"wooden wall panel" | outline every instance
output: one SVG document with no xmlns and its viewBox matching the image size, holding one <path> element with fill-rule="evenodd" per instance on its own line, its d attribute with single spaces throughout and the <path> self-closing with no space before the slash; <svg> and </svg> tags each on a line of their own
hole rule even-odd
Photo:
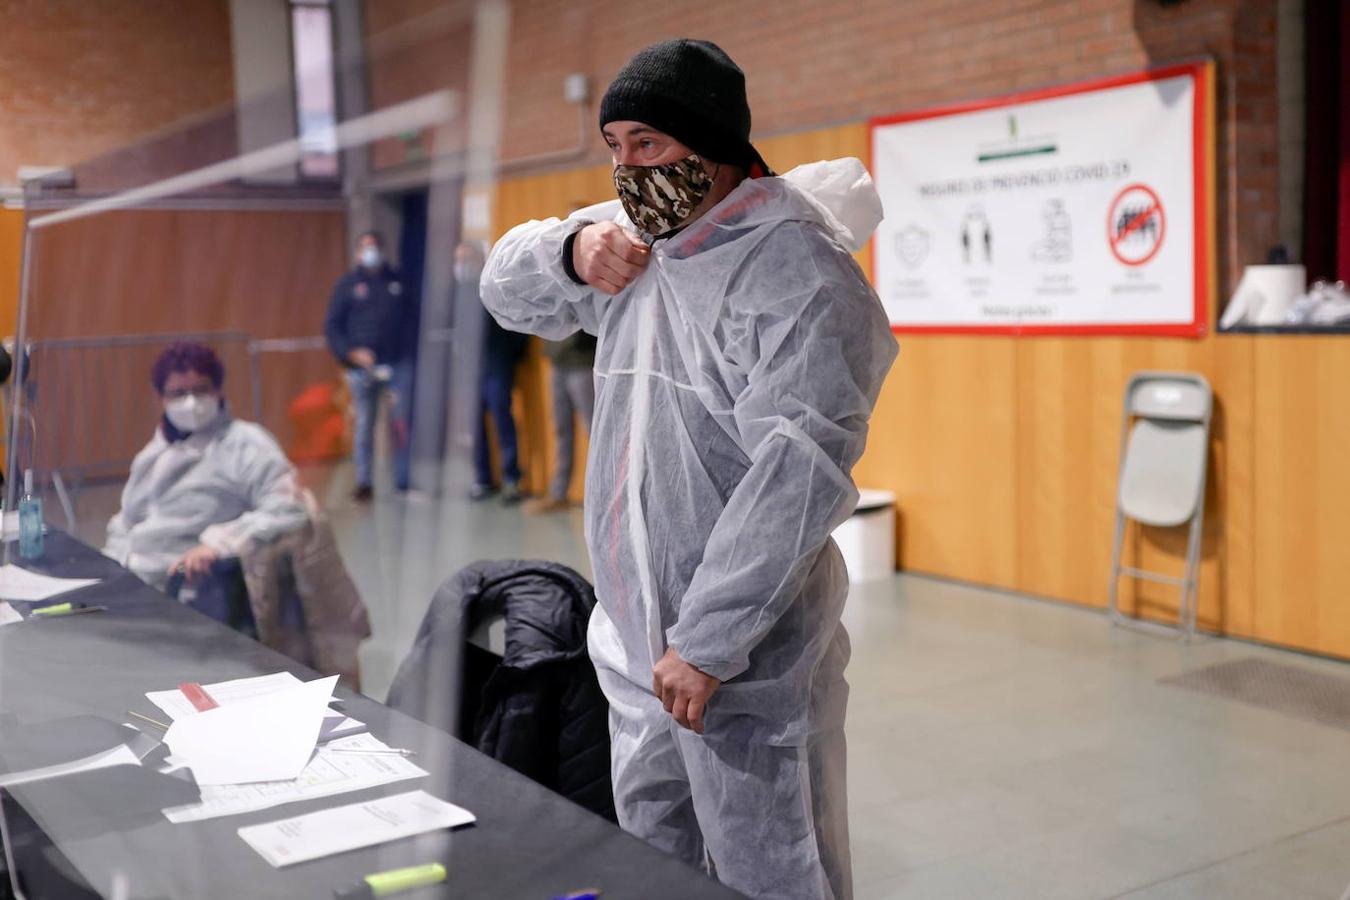
<svg viewBox="0 0 1350 900">
<path fill-rule="evenodd" d="M 17 302 L 19 287 L 24 221 L 24 214 L 22 210 L 0 207 L 0 337 L 13 335 L 16 329 L 17 315 Z"/>
<path fill-rule="evenodd" d="M 343 210 L 300 210 L 296 211 L 170 210 L 116 212 L 66 223 L 35 233 L 28 336 L 35 340 L 138 334 L 169 335 L 190 332 L 241 331 L 256 339 L 321 335 L 330 288 L 348 265 Z M 39 467 L 70 468 L 97 459 L 123 460 L 141 446 L 153 428 L 155 404 L 147 380 L 155 349 L 84 350 L 57 358 L 34 359 L 35 407 L 44 434 Z M 268 357 L 263 372 L 261 421 L 286 445 L 292 438 L 286 407 L 302 389 L 316 382 L 338 382 L 338 366 L 325 351 Z M 246 357 L 238 346 L 226 353 L 227 388 L 235 413 L 251 420 Z M 87 439 L 90 433 L 102 436 L 97 448 Z"/>
<path fill-rule="evenodd" d="M 859 486 L 891 490 L 898 495 L 898 557 L 902 568 L 952 577 L 1010 589 L 1016 589 L 1016 443 L 1015 340 L 1009 338 L 901 336 L 899 355 L 872 419 L 867 450 L 854 472 Z"/>
<path fill-rule="evenodd" d="M 493 235 L 497 238 L 516 225 L 529 220 L 564 216 L 579 205 L 588 205 L 614 197 L 614 191 L 608 167 L 591 167 L 507 180 L 498 184 L 494 201 Z M 515 400 L 519 438 L 520 461 L 526 487 L 533 493 L 542 494 L 546 491 L 556 458 L 549 391 L 550 368 L 538 340 L 534 340 L 527 358 L 517 372 Z M 588 445 L 584 431 L 579 429 L 575 465 L 569 496 L 578 501 L 583 496 L 584 466 Z"/>
<path fill-rule="evenodd" d="M 1211 480 L 1225 500 L 1222 518 L 1207 521 L 1207 528 L 1219 543 L 1219 570 L 1216 575 L 1223 601 L 1222 632 L 1241 637 L 1256 637 L 1254 616 L 1257 600 L 1255 577 L 1257 549 L 1254 543 L 1256 513 L 1254 488 L 1256 480 L 1254 449 L 1258 423 L 1254 385 L 1255 348 L 1264 338 L 1235 335 L 1219 337 L 1216 348 L 1217 366 L 1222 378 L 1216 389 L 1216 440 L 1226 448 L 1217 471 L 1211 470 Z"/>
<path fill-rule="evenodd" d="M 1255 632 L 1261 639 L 1350 658 L 1350 568 L 1345 547 L 1350 515 L 1350 411 L 1345 392 L 1350 380 L 1350 339 L 1342 337 L 1285 337 L 1257 341 L 1255 348 L 1254 386 L 1255 394 L 1255 513 L 1256 589 Z"/>
<path fill-rule="evenodd" d="M 38 231 L 35 245 L 30 332 L 36 338 L 237 329 L 262 337 L 291 337 L 320 333 L 330 288 L 348 265 L 344 211 L 153 210 L 116 212 L 82 219 Z"/>
<path fill-rule="evenodd" d="M 1089 603 L 1105 604 L 1113 520 L 1115 468 L 1119 428 L 1119 388 L 1115 362 L 1099 343 L 1063 338 L 1019 340 L 1016 351 L 1016 390 L 1014 395 L 1017 429 L 1015 480 L 1016 520 L 1013 532 L 1018 558 L 1017 588 L 1031 593 Z M 1065 552 L 1070 546 L 1078 550 L 1071 555 Z M 1099 372 L 1104 362 L 1109 371 Z"/>
</svg>

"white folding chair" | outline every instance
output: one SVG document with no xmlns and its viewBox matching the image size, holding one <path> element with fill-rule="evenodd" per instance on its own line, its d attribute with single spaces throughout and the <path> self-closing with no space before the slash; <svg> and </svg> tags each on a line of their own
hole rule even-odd
<svg viewBox="0 0 1350 900">
<path fill-rule="evenodd" d="M 1109 595 L 1109 610 L 1112 623 L 1178 632 L 1188 641 L 1195 632 L 1197 583 L 1203 525 L 1209 434 L 1212 409 L 1212 390 L 1204 377 L 1193 373 L 1140 372 L 1129 381 L 1124 398 L 1116 522 Z M 1155 527 L 1190 526 L 1183 578 L 1120 565 L 1127 518 Z M 1181 593 L 1176 627 L 1124 617 L 1118 607 L 1118 585 L 1122 575 L 1179 587 Z"/>
</svg>

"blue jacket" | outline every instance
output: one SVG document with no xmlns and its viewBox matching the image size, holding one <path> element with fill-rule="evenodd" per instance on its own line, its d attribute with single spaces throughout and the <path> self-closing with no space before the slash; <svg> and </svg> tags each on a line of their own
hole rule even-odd
<svg viewBox="0 0 1350 900">
<path fill-rule="evenodd" d="M 325 332 L 330 349 L 342 365 L 351 367 L 346 355 L 353 349 L 363 347 L 372 349 L 379 364 L 397 363 L 413 357 L 416 351 L 418 323 L 418 306 L 415 294 L 400 278 L 395 270 L 386 265 L 374 273 L 359 266 L 343 275 L 333 289 L 325 322 Z"/>
</svg>

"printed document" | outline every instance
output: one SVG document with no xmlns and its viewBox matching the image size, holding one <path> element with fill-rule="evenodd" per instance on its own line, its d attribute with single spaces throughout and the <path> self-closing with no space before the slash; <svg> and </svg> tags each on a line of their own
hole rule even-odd
<svg viewBox="0 0 1350 900">
<path fill-rule="evenodd" d="M 378 753 L 331 752 L 336 749 L 387 751 L 391 748 L 372 735 L 362 734 L 337 740 L 319 747 L 314 757 L 298 778 L 289 781 L 201 787 L 201 803 L 165 809 L 164 815 L 173 823 L 190 822 L 265 809 L 289 803 L 365 789 L 412 778 L 425 777 L 428 773 L 406 759 L 393 753 Z"/>
<path fill-rule="evenodd" d="M 370 801 L 343 806 L 283 820 L 239 828 L 238 835 L 274 867 L 281 867 L 419 834 L 469 824 L 476 820 L 473 813 L 418 790 Z"/>
</svg>

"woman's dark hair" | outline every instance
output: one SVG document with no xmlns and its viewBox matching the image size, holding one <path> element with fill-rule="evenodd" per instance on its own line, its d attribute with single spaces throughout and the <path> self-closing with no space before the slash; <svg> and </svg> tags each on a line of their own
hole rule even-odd
<svg viewBox="0 0 1350 900">
<path fill-rule="evenodd" d="M 165 385 L 170 375 L 176 373 L 196 372 L 209 378 L 217 390 L 223 386 L 224 378 L 224 367 L 219 357 L 210 347 L 199 343 L 189 342 L 180 342 L 170 346 L 162 352 L 153 365 L 151 371 L 151 380 L 157 392 L 163 394 Z"/>
</svg>

